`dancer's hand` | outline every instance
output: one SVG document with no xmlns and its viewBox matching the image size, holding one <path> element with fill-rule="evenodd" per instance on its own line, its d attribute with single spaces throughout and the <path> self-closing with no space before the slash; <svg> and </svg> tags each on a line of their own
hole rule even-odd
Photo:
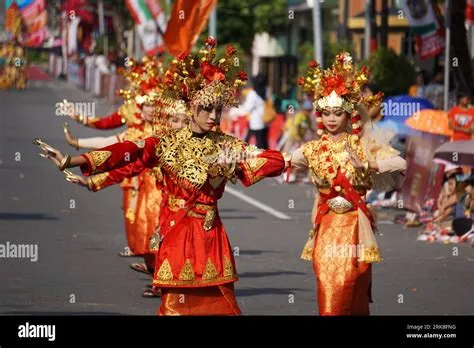
<svg viewBox="0 0 474 348">
<path fill-rule="evenodd" d="M 77 184 L 81 186 L 88 187 L 88 184 L 87 179 L 82 176 L 74 174 L 68 170 L 64 170 L 65 178 L 66 181 Z"/>
<path fill-rule="evenodd" d="M 357 154 L 352 151 L 349 147 L 346 147 L 346 152 L 348 153 L 352 164 L 355 169 L 365 169 L 367 170 L 369 166 L 368 162 L 365 162 L 360 159 L 357 155 Z"/>
<path fill-rule="evenodd" d="M 78 139 L 74 138 L 71 133 L 68 123 L 64 123 L 63 127 L 66 140 L 67 140 L 68 144 L 77 149 L 79 149 L 78 143 Z"/>
<path fill-rule="evenodd" d="M 38 154 L 42 157 L 50 159 L 57 167 L 59 167 L 64 157 L 64 155 L 58 150 L 48 144 L 44 142 L 40 139 L 37 138 L 32 142 L 36 145 L 40 147 L 40 148 L 43 152 Z"/>
</svg>

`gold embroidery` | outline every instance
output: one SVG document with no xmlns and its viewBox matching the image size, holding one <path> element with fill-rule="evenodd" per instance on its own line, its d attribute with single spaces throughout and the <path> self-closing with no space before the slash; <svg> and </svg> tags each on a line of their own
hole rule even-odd
<svg viewBox="0 0 474 348">
<path fill-rule="evenodd" d="M 195 275 L 194 272 L 193 267 L 189 259 L 187 259 L 185 263 L 179 276 L 179 279 L 185 281 L 187 281 L 195 279 Z"/>
<path fill-rule="evenodd" d="M 170 264 L 167 258 L 162 264 L 157 274 L 157 275 L 159 279 L 164 281 L 168 281 L 173 279 L 173 276 Z"/>
<path fill-rule="evenodd" d="M 235 275 L 234 274 L 234 270 L 233 266 L 231 262 L 227 256 L 225 256 L 224 259 L 224 274 L 223 272 L 224 277 L 231 276 Z"/>
<path fill-rule="evenodd" d="M 92 151 L 86 154 L 90 160 L 91 161 L 92 171 L 95 171 L 97 167 L 101 165 L 110 157 L 112 153 L 109 151 Z"/>
<path fill-rule="evenodd" d="M 251 171 L 256 172 L 264 166 L 267 161 L 267 159 L 265 158 L 251 158 L 246 161 Z"/>
<path fill-rule="evenodd" d="M 252 170 L 247 162 L 244 163 L 245 170 L 249 180 L 250 184 L 254 184 L 265 178 L 264 176 L 259 176 L 254 174 L 256 173 Z"/>
<path fill-rule="evenodd" d="M 356 185 L 363 187 L 369 187 L 372 185 L 370 176 L 354 168 L 350 159 L 349 153 L 345 149 L 350 148 L 362 161 L 366 161 L 367 157 L 363 149 L 361 142 L 354 137 L 348 134 L 343 134 L 345 135 L 336 141 L 331 140 L 328 135 L 323 135 L 322 139 L 311 141 L 305 144 L 303 148 L 303 155 L 307 158 L 314 180 L 318 187 L 330 187 L 339 170 L 346 175 L 353 186 Z"/>
<path fill-rule="evenodd" d="M 102 186 L 107 179 L 109 175 L 109 173 L 102 173 L 93 176 L 90 178 L 92 182 L 93 187 L 93 191 L 98 191 L 102 189 Z"/>
<path fill-rule="evenodd" d="M 199 188 L 207 182 L 209 174 L 226 178 L 230 178 L 235 176 L 235 170 L 224 170 L 223 166 L 217 163 L 219 157 L 224 156 L 228 158 L 236 158 L 244 149 L 242 140 L 217 132 L 210 132 L 203 138 L 193 137 L 190 128 L 184 128 L 180 130 L 172 130 L 162 137 L 156 152 L 161 164 L 167 168 L 169 172 L 173 173 L 182 184 L 186 184 L 194 188 Z M 221 146 L 226 146 L 226 151 L 224 152 Z"/>
<path fill-rule="evenodd" d="M 208 210 L 206 214 L 203 225 L 203 229 L 208 232 L 211 228 L 212 229 L 216 215 L 216 210 Z"/>
<path fill-rule="evenodd" d="M 134 209 L 130 208 L 128 208 L 126 212 L 126 215 L 125 216 L 130 222 L 131 223 L 133 224 L 135 220 L 135 214 Z"/>
<path fill-rule="evenodd" d="M 154 277 L 153 285 L 158 286 L 187 286 L 192 285 L 196 286 L 205 285 L 218 285 L 230 282 L 238 281 L 238 276 L 234 274 L 233 276 L 224 276 L 206 280 L 207 279 L 197 279 L 189 281 L 175 280 L 164 281 Z"/>
<path fill-rule="evenodd" d="M 208 280 L 216 278 L 218 275 L 217 271 L 215 267 L 210 258 L 208 258 L 207 261 L 204 272 L 203 271 L 202 279 Z"/>
</svg>

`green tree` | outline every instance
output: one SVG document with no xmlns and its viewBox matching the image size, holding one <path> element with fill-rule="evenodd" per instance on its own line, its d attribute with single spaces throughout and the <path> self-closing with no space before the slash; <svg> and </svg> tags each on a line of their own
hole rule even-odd
<svg viewBox="0 0 474 348">
<path fill-rule="evenodd" d="M 285 0 L 273 0 L 270 2 L 267 0 L 227 0 L 225 1 L 219 1 L 217 7 L 217 37 L 219 44 L 233 44 L 238 42 L 246 54 L 250 54 L 252 49 L 252 45 L 255 34 L 263 32 L 274 34 L 286 26 L 288 19 L 287 5 Z M 202 42 L 205 37 L 209 35 L 207 27 L 201 35 L 200 41 Z"/>
<path fill-rule="evenodd" d="M 384 93 L 385 97 L 407 93 L 409 88 L 415 81 L 415 68 L 410 60 L 405 56 L 401 55 L 397 55 L 393 49 L 380 48 L 375 52 L 366 60 L 361 62 L 361 65 L 365 65 L 368 66 L 372 73 L 372 77 L 371 81 L 376 84 L 379 89 Z"/>
<path fill-rule="evenodd" d="M 338 54 L 344 51 L 348 52 L 352 55 L 354 55 L 354 50 L 353 45 L 349 42 L 344 40 L 340 40 L 335 42 L 330 42 L 329 36 L 325 35 L 323 39 L 323 64 L 324 68 L 330 67 L 336 56 Z M 314 50 L 312 42 L 306 41 L 298 47 L 298 74 L 301 75 L 305 73 L 308 67 L 309 62 L 314 59 Z"/>
</svg>

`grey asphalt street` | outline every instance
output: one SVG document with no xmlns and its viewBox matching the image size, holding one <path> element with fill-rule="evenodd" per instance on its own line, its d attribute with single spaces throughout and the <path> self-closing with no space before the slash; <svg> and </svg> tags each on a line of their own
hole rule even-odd
<svg viewBox="0 0 474 348">
<path fill-rule="evenodd" d="M 55 104 L 63 99 L 75 102 L 93 101 L 89 94 L 77 90 L 63 82 L 32 82 L 26 91 L 0 91 L 0 244 L 32 244 L 38 247 L 37 260 L 13 258 L 0 258 L 0 314 L 100 314 L 155 315 L 160 299 L 144 299 L 139 294 L 150 278 L 129 269 L 129 263 L 140 261 L 135 258 L 120 258 L 117 254 L 125 246 L 120 187 L 112 187 L 98 193 L 91 193 L 85 189 L 66 182 L 61 174 L 52 164 L 38 156 L 38 150 L 32 143 L 33 138 L 39 137 L 64 151 L 77 152 L 64 141 L 61 125 L 65 117 L 55 116 Z M 317 315 L 316 286 L 311 264 L 299 258 L 309 230 L 313 188 L 309 185 L 281 185 L 271 178 L 249 188 L 238 185 L 232 187 L 292 218 L 288 220 L 279 219 L 227 193 L 220 203 L 220 210 L 235 252 L 240 281 L 235 286 L 242 313 L 249 315 Z M 374 265 L 372 314 L 377 315 L 470 315 L 474 313 L 474 249 L 464 245 L 429 244 L 416 241 L 417 231 L 390 224 L 391 212 L 381 211 L 379 243 L 383 251 L 384 262 Z M 99 136 L 113 133 L 84 128 L 71 123 L 72 133 L 79 136 Z M 97 114 L 104 115 L 113 112 L 115 106 L 99 100 L 95 102 Z"/>
</svg>

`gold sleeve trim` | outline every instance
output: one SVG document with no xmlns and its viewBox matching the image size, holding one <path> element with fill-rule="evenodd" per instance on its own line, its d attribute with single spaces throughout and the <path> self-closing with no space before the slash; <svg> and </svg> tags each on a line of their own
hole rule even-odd
<svg viewBox="0 0 474 348">
<path fill-rule="evenodd" d="M 98 191 L 102 189 L 104 187 L 102 186 L 109 176 L 109 173 L 102 173 L 100 174 L 95 175 L 91 177 L 90 178 L 92 191 Z"/>
</svg>

